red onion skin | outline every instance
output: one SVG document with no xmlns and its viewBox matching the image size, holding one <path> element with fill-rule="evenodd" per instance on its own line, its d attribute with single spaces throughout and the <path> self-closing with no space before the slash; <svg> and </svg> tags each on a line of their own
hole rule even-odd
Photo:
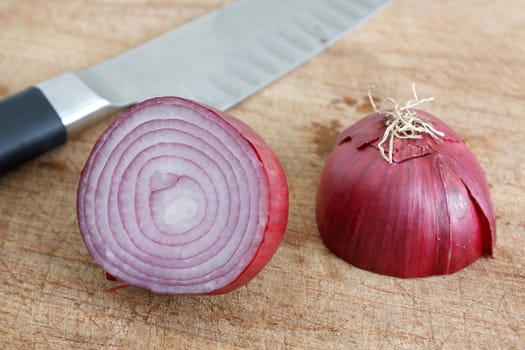
<svg viewBox="0 0 525 350">
<path fill-rule="evenodd" d="M 378 113 L 371 114 L 342 132 L 338 138 L 336 146 L 329 156 L 322 172 L 316 206 L 316 217 L 319 230 L 324 243 L 333 253 L 354 266 L 381 274 L 407 278 L 453 273 L 472 263 L 483 254 L 492 255 L 496 237 L 495 214 L 490 196 L 488 183 L 481 167 L 473 154 L 454 131 L 437 118 L 422 110 L 415 110 L 421 120 L 430 124 L 446 135 L 437 142 L 427 135 L 415 140 L 394 140 L 393 164 L 388 163 L 380 154 L 377 145 L 385 130 L 385 116 Z"/>
<path fill-rule="evenodd" d="M 266 266 L 277 250 L 285 234 L 288 219 L 289 205 L 289 196 L 287 180 L 284 170 L 277 156 L 260 135 L 243 122 L 229 114 L 215 109 L 209 106 L 190 100 L 178 97 L 159 97 L 148 100 L 129 108 L 107 128 L 102 137 L 98 139 L 93 148 L 92 153 L 102 144 L 107 136 L 111 134 L 118 125 L 118 121 L 143 108 L 167 100 L 177 100 L 187 104 L 195 104 L 222 119 L 235 129 L 252 147 L 261 162 L 262 166 L 267 177 L 269 198 L 268 203 L 268 219 L 262 241 L 251 261 L 236 279 L 223 287 L 200 295 L 216 295 L 230 292 L 248 283 Z M 118 279 L 106 272 L 106 279 L 117 282 Z M 77 195 L 77 210 L 79 210 L 80 192 L 80 186 Z M 126 284 L 112 288 L 116 290 L 131 285 Z M 81 176 L 86 169 L 81 170 Z"/>
</svg>

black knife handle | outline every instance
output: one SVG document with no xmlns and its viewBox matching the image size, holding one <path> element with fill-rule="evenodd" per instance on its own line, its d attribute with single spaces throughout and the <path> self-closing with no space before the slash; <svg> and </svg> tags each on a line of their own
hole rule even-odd
<svg viewBox="0 0 525 350">
<path fill-rule="evenodd" d="M 66 128 L 58 114 L 39 88 L 31 87 L 23 91 L 0 101 L 0 174 L 21 163 L 64 143 L 67 138 Z"/>
</svg>

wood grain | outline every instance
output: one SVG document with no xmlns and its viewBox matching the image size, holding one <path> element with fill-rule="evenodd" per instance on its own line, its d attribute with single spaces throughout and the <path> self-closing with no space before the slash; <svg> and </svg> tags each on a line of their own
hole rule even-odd
<svg viewBox="0 0 525 350">
<path fill-rule="evenodd" d="M 0 177 L 0 349 L 287 349 L 298 348 L 325 349 L 441 348 L 450 349 L 521 349 L 525 343 L 525 121 L 525 14 L 523 0 L 510 0 L 505 2 L 436 0 L 418 1 L 400 0 L 322 54 L 230 111 L 256 129 L 278 154 L 289 177 L 291 206 L 289 226 L 283 243 L 266 269 L 246 286 L 230 294 L 213 297 L 175 297 L 156 295 L 130 288 L 107 294 L 104 290 L 112 285 L 86 253 L 76 224 L 75 195 L 79 172 L 94 142 L 109 120 L 83 133 L 63 146 Z M 364 95 L 372 83 L 378 97 L 408 98 L 412 81 L 417 83 L 420 94 L 437 98 L 427 109 L 440 117 L 463 136 L 487 172 L 497 213 L 498 238 L 495 259 L 483 258 L 462 271 L 449 276 L 404 280 L 376 275 L 348 265 L 327 252 L 315 228 L 314 201 L 319 175 L 336 134 L 371 110 Z M 228 2 L 219 0 L 127 1 L 114 0 L 80 1 L 1 0 L 0 5 L 0 96 L 5 96 L 61 72 L 85 68 Z"/>
</svg>

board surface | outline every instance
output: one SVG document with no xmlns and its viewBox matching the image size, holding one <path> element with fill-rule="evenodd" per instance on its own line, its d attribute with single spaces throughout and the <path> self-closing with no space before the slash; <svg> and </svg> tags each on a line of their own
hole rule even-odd
<svg viewBox="0 0 525 350">
<path fill-rule="evenodd" d="M 525 13 L 523 0 L 510 0 L 505 2 L 436 0 L 420 1 L 399 0 L 321 55 L 229 111 L 259 132 L 281 159 L 290 183 L 290 219 L 285 239 L 269 265 L 251 283 L 230 294 L 212 297 L 162 296 L 129 287 L 110 294 L 104 291 L 115 283 L 105 280 L 102 271 L 95 265 L 85 249 L 76 222 L 75 204 L 78 175 L 94 142 L 108 124 L 110 119 L 76 136 L 65 145 L 0 177 L 0 349 L 290 349 L 294 348 L 333 349 L 441 348 L 450 349 L 520 349 L 525 343 L 525 65 Z M 332 255 L 322 244 L 314 219 L 315 196 L 322 166 L 339 132 L 371 111 L 366 95 L 368 87 L 373 84 L 377 98 L 409 99 L 411 82 L 416 82 L 420 96 L 435 96 L 435 101 L 423 106 L 457 131 L 466 141 L 487 173 L 496 210 L 498 236 L 494 259 L 483 258 L 458 273 L 447 276 L 408 280 L 381 276 L 352 267 Z M 0 2 L 0 98 L 62 72 L 86 68 L 227 3 L 221 0 L 123 1 L 4 0 Z"/>
</svg>

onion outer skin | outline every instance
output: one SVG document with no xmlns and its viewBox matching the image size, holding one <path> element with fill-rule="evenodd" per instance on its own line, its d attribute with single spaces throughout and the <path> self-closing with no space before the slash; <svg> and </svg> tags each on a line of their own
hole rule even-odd
<svg viewBox="0 0 525 350">
<path fill-rule="evenodd" d="M 385 130 L 384 115 L 373 113 L 342 132 L 337 140 L 337 144 L 328 157 L 322 173 L 316 203 L 316 218 L 319 231 L 326 246 L 336 255 L 354 266 L 380 274 L 409 278 L 453 273 L 472 263 L 485 253 L 492 256 L 496 237 L 495 214 L 486 177 L 476 158 L 455 132 L 434 116 L 422 110 L 416 110 L 419 118 L 446 134 L 438 143 L 425 134 L 418 140 L 394 140 L 394 164 L 389 164 L 381 157 L 377 144 Z"/>
<path fill-rule="evenodd" d="M 187 106 L 214 116 L 220 123 L 224 123 L 233 129 L 238 137 L 244 139 L 250 146 L 257 157 L 266 179 L 268 196 L 267 218 L 263 236 L 251 260 L 237 277 L 225 286 L 206 292 L 172 293 L 155 290 L 147 285 L 138 285 L 117 277 L 113 277 L 113 273 L 106 272 L 107 275 L 128 285 L 137 286 L 157 293 L 170 294 L 194 294 L 209 295 L 227 293 L 244 285 L 254 278 L 266 265 L 275 253 L 285 233 L 288 217 L 288 188 L 286 176 L 277 156 L 257 133 L 247 125 L 238 119 L 230 115 L 203 104 L 182 98 L 176 97 L 158 97 L 140 103 L 124 111 L 105 131 L 94 146 L 82 172 L 77 195 L 77 210 L 79 218 L 79 225 L 82 236 L 90 254 L 101 267 L 104 263 L 99 256 L 92 251 L 87 243 L 86 225 L 83 221 L 83 207 L 82 203 L 85 189 L 87 184 L 82 180 L 93 165 L 92 158 L 97 151 L 118 127 L 119 123 L 135 113 L 154 105 L 161 104 L 175 104 L 181 106 Z"/>
</svg>

